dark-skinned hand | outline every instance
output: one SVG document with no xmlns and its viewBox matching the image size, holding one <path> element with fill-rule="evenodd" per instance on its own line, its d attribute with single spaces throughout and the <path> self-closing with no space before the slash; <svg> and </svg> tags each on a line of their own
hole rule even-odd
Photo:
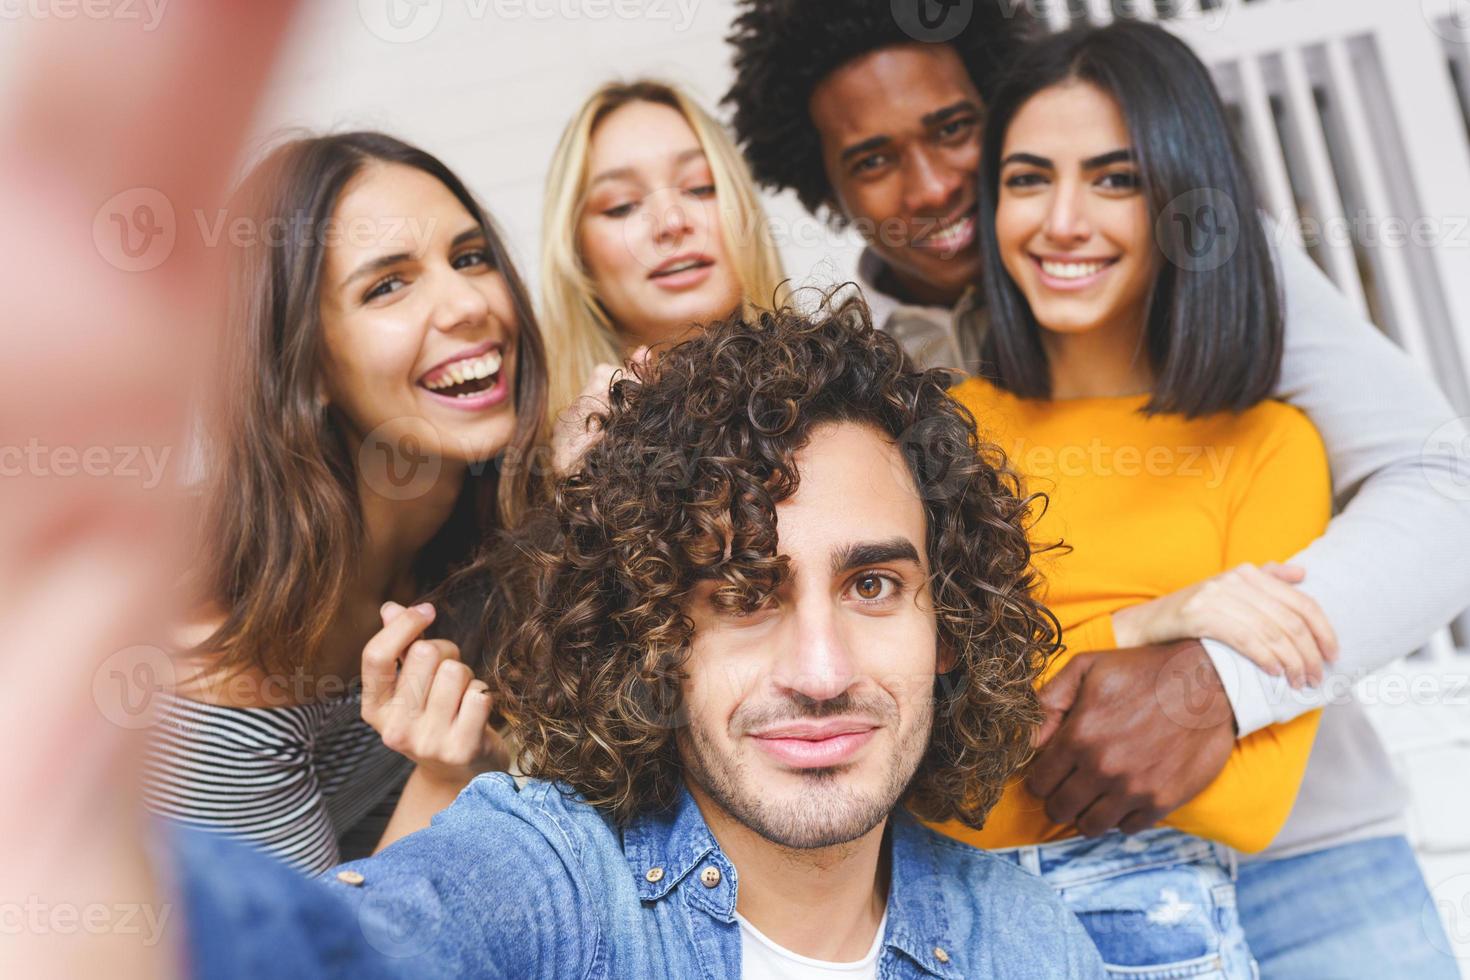
<svg viewBox="0 0 1470 980">
<path fill-rule="evenodd" d="M 1236 742 L 1234 715 L 1213 664 L 1198 641 L 1080 654 L 1038 692 L 1047 717 L 1037 737 L 1039 751 L 1026 776 L 1027 789 L 1045 802 L 1046 815 L 1059 824 L 1073 825 L 1090 838 L 1117 828 L 1130 835 L 1148 828 L 1201 792 L 1220 773 Z"/>
</svg>

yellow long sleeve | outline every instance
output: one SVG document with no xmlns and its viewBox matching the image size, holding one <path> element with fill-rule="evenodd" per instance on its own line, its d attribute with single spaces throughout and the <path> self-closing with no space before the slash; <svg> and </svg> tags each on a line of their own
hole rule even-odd
<svg viewBox="0 0 1470 980">
<path fill-rule="evenodd" d="M 1005 450 L 1032 490 L 1049 494 L 1049 505 L 1033 530 L 1034 541 L 1068 545 L 1037 559 L 1046 584 L 1045 601 L 1061 622 L 1066 650 L 1047 670 L 1048 677 L 1079 652 L 1115 648 L 1111 613 L 1174 592 L 1240 564 L 1285 560 L 1321 534 L 1330 516 L 1330 478 L 1321 440 L 1304 415 L 1283 404 L 1268 401 L 1243 413 L 1194 419 L 1140 413 L 1145 397 L 1089 399 L 1054 402 L 1020 400 L 973 378 L 951 392 L 976 415 L 980 434 Z M 1314 712 L 1240 740 L 1218 779 L 1164 822 L 1185 831 L 1252 852 L 1267 847 L 1290 814 L 1320 718 Z M 1076 828 L 1053 824 L 1018 779 L 1009 786 L 981 832 L 950 823 L 938 829 L 982 847 L 1017 846 L 1076 836 Z"/>
</svg>

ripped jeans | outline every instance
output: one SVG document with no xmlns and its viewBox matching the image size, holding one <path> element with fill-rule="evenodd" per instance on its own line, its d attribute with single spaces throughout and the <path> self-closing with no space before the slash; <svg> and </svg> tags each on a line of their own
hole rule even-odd
<svg viewBox="0 0 1470 980">
<path fill-rule="evenodd" d="M 1211 980 L 1252 980 L 1258 975 L 1240 923 L 1236 902 L 1234 854 L 1225 846 L 1169 828 L 1155 828 L 1130 837 L 1115 831 L 1096 839 L 1076 838 L 1040 845 L 1009 848 L 991 852 L 1045 879 L 1079 918 L 1104 960 L 1109 976 L 1139 980 L 1174 980 L 1178 978 L 1207 978 Z"/>
</svg>

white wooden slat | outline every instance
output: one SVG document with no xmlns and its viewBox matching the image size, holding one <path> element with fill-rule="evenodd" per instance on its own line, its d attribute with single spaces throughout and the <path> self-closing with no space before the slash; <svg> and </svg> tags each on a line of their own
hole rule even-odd
<svg viewBox="0 0 1470 980">
<path fill-rule="evenodd" d="M 1171 6 L 1174 12 L 1174 16 L 1179 19 L 1185 19 L 1199 16 L 1201 12 L 1201 0 L 1171 0 Z"/>
<path fill-rule="evenodd" d="M 1331 39 L 1325 45 L 1330 87 L 1356 169 L 1368 213 L 1379 220 L 1393 216 L 1394 209 L 1370 126 L 1363 109 L 1362 94 L 1343 39 Z M 1374 249 L 1383 284 L 1383 297 L 1391 310 L 1399 340 L 1410 354 L 1426 365 L 1432 364 L 1432 349 L 1427 340 L 1424 323 L 1419 310 L 1404 248 L 1380 246 Z"/>
<path fill-rule="evenodd" d="M 1087 8 L 1090 22 L 1098 26 L 1106 26 L 1114 21 L 1114 15 L 1111 0 L 1087 0 Z"/>
<path fill-rule="evenodd" d="M 1434 633 L 1426 647 L 1426 654 L 1431 661 L 1447 665 L 1462 662 L 1466 658 L 1457 649 L 1451 631 L 1447 628 Z"/>
<path fill-rule="evenodd" d="M 1299 245 L 1301 244 L 1297 209 L 1284 155 L 1258 58 L 1253 55 L 1241 58 L 1237 67 L 1241 81 L 1241 107 L 1258 157 L 1256 164 L 1264 182 L 1263 190 L 1268 210 Z"/>
<path fill-rule="evenodd" d="M 1325 44 L 1330 89 L 1355 165 L 1367 211 L 1380 221 L 1392 215 L 1395 210 L 1364 106 L 1359 76 L 1353 69 L 1345 40 L 1335 37 Z M 1405 247 L 1380 244 L 1375 250 L 1383 285 L 1383 296 L 1392 312 L 1400 343 L 1429 371 L 1433 373 L 1433 352 L 1419 308 Z M 1433 662 L 1448 664 L 1456 661 L 1457 653 L 1450 630 L 1442 629 L 1433 634 L 1425 649 Z"/>
<path fill-rule="evenodd" d="M 1069 28 L 1072 24 L 1071 14 L 1068 7 L 1067 0 L 1047 0 L 1046 11 L 1046 20 L 1049 27 L 1054 31 L 1060 31 Z"/>
<path fill-rule="evenodd" d="M 1436 335 L 1442 337 L 1434 367 L 1463 411 L 1470 412 L 1470 257 L 1465 220 L 1470 214 L 1470 145 L 1444 53 L 1447 40 L 1465 54 L 1467 36 L 1451 29 L 1456 21 L 1437 21 L 1441 30 L 1449 30 L 1457 42 L 1426 29 L 1423 18 L 1386 15 L 1373 40 L 1372 54 L 1387 84 L 1364 90 L 1364 103 L 1379 118 L 1390 120 L 1400 147 L 1392 186 L 1408 188 L 1405 208 L 1438 224 L 1438 246 L 1407 248 L 1421 274 L 1420 289 L 1432 289 L 1426 309 Z M 1444 16 L 1470 11 L 1470 2 L 1459 0 Z"/>
<path fill-rule="evenodd" d="M 1146 22 L 1155 22 L 1159 20 L 1159 14 L 1153 0 L 1128 0 L 1127 5 L 1123 8 L 1129 15 L 1133 19 Z"/>
<path fill-rule="evenodd" d="M 1281 58 L 1285 83 L 1285 97 L 1303 154 L 1310 199 L 1315 206 L 1316 215 L 1325 228 L 1347 228 L 1346 217 L 1311 84 L 1300 48 L 1292 47 L 1283 51 Z M 1329 276 L 1366 319 L 1369 313 L 1365 290 L 1351 242 L 1341 235 L 1324 233 L 1321 247 Z"/>
</svg>

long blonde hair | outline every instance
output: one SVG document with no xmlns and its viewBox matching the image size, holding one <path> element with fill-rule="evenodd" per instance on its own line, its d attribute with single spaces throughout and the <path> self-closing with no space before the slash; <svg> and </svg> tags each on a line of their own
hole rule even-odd
<svg viewBox="0 0 1470 980">
<path fill-rule="evenodd" d="M 638 101 L 670 106 L 681 114 L 693 131 L 708 162 L 716 188 L 724 246 L 740 282 L 745 309 L 779 307 L 787 295 L 778 251 L 749 169 L 724 128 L 676 86 L 661 81 L 642 79 L 604 84 L 588 98 L 565 129 L 552 160 L 547 179 L 543 213 L 541 267 L 542 324 L 549 356 L 549 411 L 552 419 L 578 396 L 595 367 L 601 363 L 621 363 L 624 345 L 596 294 L 578 247 L 578 230 L 585 205 L 589 148 L 596 126 L 618 107 Z"/>
</svg>

